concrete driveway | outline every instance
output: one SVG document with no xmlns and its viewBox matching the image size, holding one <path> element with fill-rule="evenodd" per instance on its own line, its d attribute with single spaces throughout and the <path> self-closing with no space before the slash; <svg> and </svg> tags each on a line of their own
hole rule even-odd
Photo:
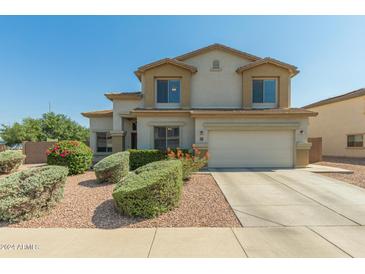
<svg viewBox="0 0 365 274">
<path fill-rule="evenodd" d="M 241 241 L 246 252 L 254 257 L 279 257 L 284 256 L 305 257 L 309 256 L 330 257 L 335 250 L 352 257 L 365 257 L 365 201 L 365 189 L 360 188 L 337 180 L 306 171 L 296 170 L 247 170 L 212 170 L 212 174 L 237 216 L 244 228 L 237 232 L 237 236 Z M 325 243 L 330 245 L 323 250 Z M 315 250 L 320 251 L 317 255 Z"/>
</svg>

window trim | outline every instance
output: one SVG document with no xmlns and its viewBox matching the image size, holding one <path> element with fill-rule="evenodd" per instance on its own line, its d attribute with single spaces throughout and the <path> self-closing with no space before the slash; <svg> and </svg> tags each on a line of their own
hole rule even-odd
<svg viewBox="0 0 365 274">
<path fill-rule="evenodd" d="M 251 93 L 252 99 L 251 97 L 252 108 L 277 108 L 278 106 L 278 98 L 279 82 L 277 77 L 253 77 L 251 81 L 252 95 Z M 275 80 L 275 102 L 273 103 L 257 103 L 253 102 L 254 94 L 253 81 L 255 80 Z M 264 96 L 264 93 L 263 94 Z"/>
<path fill-rule="evenodd" d="M 112 153 L 112 136 L 111 136 L 110 132 L 106 131 L 96 131 L 95 134 L 95 153 L 104 154 Z M 99 151 L 98 140 L 98 133 L 102 133 L 106 134 L 106 151 Z M 108 145 L 108 136 L 110 137 L 110 141 L 109 145 L 111 145 L 109 148 Z"/>
<path fill-rule="evenodd" d="M 365 133 L 354 133 L 350 134 L 347 134 L 346 137 L 346 148 L 349 149 L 361 149 L 365 148 L 364 145 L 364 140 L 365 142 L 364 137 Z M 349 146 L 349 142 L 348 141 L 349 136 L 355 136 L 358 135 L 362 136 L 362 146 Z"/>
<path fill-rule="evenodd" d="M 169 107 L 175 108 L 180 107 L 181 103 L 182 91 L 181 87 L 182 77 L 156 77 L 155 80 L 155 101 L 156 107 L 166 107 L 171 108 Z M 164 103 L 160 103 L 157 101 L 158 95 L 157 84 L 158 80 L 168 80 L 166 81 L 172 80 L 176 80 L 180 81 L 180 95 L 179 102 L 177 103 L 169 103 L 171 102 Z M 169 97 L 169 92 L 168 95 Z"/>
<path fill-rule="evenodd" d="M 177 125 L 155 125 L 151 128 L 153 128 L 152 137 L 153 148 L 156 149 L 157 149 L 155 145 L 155 128 L 178 128 L 179 130 L 178 140 L 179 142 L 178 147 L 181 147 L 181 141 L 182 131 L 182 127 Z M 165 135 L 166 141 L 165 146 L 166 144 L 166 149 L 168 148 L 167 145 L 167 129 Z"/>
</svg>

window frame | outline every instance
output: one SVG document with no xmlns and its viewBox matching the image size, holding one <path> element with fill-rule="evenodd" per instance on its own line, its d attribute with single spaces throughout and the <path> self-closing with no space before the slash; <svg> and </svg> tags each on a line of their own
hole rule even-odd
<svg viewBox="0 0 365 274">
<path fill-rule="evenodd" d="M 353 149 L 359 149 L 364 148 L 364 133 L 357 133 L 353 134 L 347 134 L 346 137 L 346 148 Z M 349 137 L 352 136 L 361 136 L 362 138 L 362 145 L 360 146 L 349 146 Z M 352 142 L 355 143 L 355 141 Z"/>
<path fill-rule="evenodd" d="M 112 153 L 112 137 L 110 133 L 111 132 L 103 131 L 98 131 L 96 132 L 95 133 L 95 137 L 96 145 L 95 147 L 96 153 Z M 99 147 L 98 144 L 98 134 L 105 134 L 105 143 L 106 141 L 105 151 L 102 151 L 98 149 L 102 147 Z"/>
<path fill-rule="evenodd" d="M 181 143 L 181 127 L 179 126 L 174 125 L 170 126 L 153 126 L 153 145 L 154 149 L 158 149 L 160 148 L 156 148 L 156 143 L 155 130 L 158 128 L 164 128 L 165 130 L 165 136 L 164 138 L 165 142 L 165 146 L 164 150 L 168 150 L 166 149 L 169 148 L 168 144 L 168 140 L 173 140 L 178 139 L 178 143 L 177 148 L 180 147 Z M 168 137 L 168 132 L 167 128 L 171 128 L 173 129 L 177 128 L 178 130 L 178 136 L 176 137 Z M 172 148 L 171 146 L 170 148 Z"/>
<path fill-rule="evenodd" d="M 210 70 L 213 71 L 220 71 L 222 70 L 221 65 L 221 63 L 219 59 L 215 59 L 212 61 L 212 65 Z M 218 63 L 218 67 L 214 66 L 214 64 L 215 64 Z"/>
<path fill-rule="evenodd" d="M 157 77 L 159 78 L 155 78 L 155 103 L 157 107 L 179 107 L 181 104 L 181 97 L 182 93 L 181 86 L 181 82 L 182 78 L 180 77 Z M 179 102 L 175 103 L 177 102 L 158 102 L 158 81 L 160 80 L 164 80 L 168 81 L 168 94 L 167 92 L 168 100 L 169 101 L 169 81 L 179 81 L 179 93 L 180 91 L 179 98 Z"/>
<path fill-rule="evenodd" d="M 252 90 L 252 97 L 251 102 L 252 100 L 252 108 L 277 108 L 278 104 L 278 88 L 279 86 L 277 77 L 254 77 L 251 82 Z M 256 80 L 262 80 L 263 82 L 263 100 L 264 102 L 265 92 L 265 80 L 274 80 L 275 82 L 275 101 L 274 103 L 270 102 L 266 102 L 258 103 L 254 102 L 254 81 Z"/>
</svg>

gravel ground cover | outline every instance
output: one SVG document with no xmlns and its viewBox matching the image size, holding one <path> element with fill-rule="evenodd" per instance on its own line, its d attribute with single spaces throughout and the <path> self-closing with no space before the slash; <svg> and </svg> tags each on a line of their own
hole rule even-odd
<svg viewBox="0 0 365 274">
<path fill-rule="evenodd" d="M 65 189 L 64 198 L 61 203 L 54 208 L 49 214 L 39 218 L 15 224 L 10 224 L 2 223 L 1 226 L 38 228 L 45 227 L 50 228 L 54 227 L 73 228 L 96 228 L 109 229 L 125 227 L 236 227 L 241 226 L 234 213 L 211 175 L 193 175 L 191 179 L 184 183 L 182 199 L 179 207 L 156 218 L 150 219 L 132 218 L 121 215 L 114 207 L 114 202 L 111 195 L 114 185 L 112 184 L 100 184 L 96 182 L 96 178 L 93 172 L 89 171 L 84 174 L 68 177 Z"/>
<path fill-rule="evenodd" d="M 365 188 L 365 158 L 353 158 L 331 157 L 323 157 L 323 161 L 316 163 L 320 165 L 336 167 L 342 168 L 350 170 L 354 172 L 353 174 L 328 173 L 321 173 L 323 175 L 337 179 Z"/>
</svg>

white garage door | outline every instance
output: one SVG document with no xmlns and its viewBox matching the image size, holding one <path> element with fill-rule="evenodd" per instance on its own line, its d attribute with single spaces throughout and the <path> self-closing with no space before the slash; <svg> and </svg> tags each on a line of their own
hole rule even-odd
<svg viewBox="0 0 365 274">
<path fill-rule="evenodd" d="M 208 167 L 293 167 L 293 141 L 294 135 L 293 131 L 287 130 L 289 131 L 209 131 L 208 141 L 209 143 L 208 148 L 210 156 Z"/>
</svg>

